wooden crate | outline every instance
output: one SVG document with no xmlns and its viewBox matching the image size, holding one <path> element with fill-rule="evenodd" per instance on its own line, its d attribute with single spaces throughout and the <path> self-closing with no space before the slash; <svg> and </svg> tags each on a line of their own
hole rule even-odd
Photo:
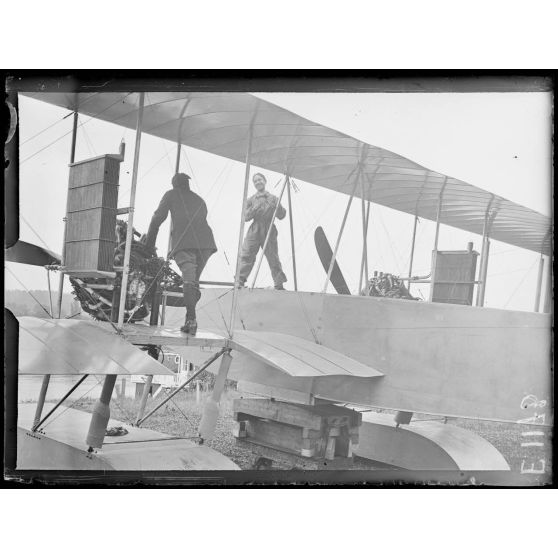
<svg viewBox="0 0 558 558">
<path fill-rule="evenodd" d="M 102 182 L 74 188 L 68 190 L 68 212 L 72 212 L 95 208 L 100 208 L 102 207 L 116 210 L 118 201 L 118 186 L 108 183 Z"/>
<path fill-rule="evenodd" d="M 433 302 L 437 302 L 467 305 L 472 305 L 476 267 L 478 253 L 471 250 L 465 250 L 463 251 L 434 251 L 432 259 L 433 279 L 432 293 L 429 299 Z"/>
<path fill-rule="evenodd" d="M 330 404 L 313 406 L 274 401 L 267 399 L 238 399 L 233 402 L 234 417 L 238 424 L 233 433 L 236 437 L 262 446 L 308 458 L 333 459 L 337 457 L 352 457 L 352 450 L 358 443 L 359 428 L 362 423 L 362 415 L 356 411 Z"/>
<path fill-rule="evenodd" d="M 98 157 L 76 162 L 70 165 L 69 188 L 77 188 L 88 185 L 103 182 L 112 184 L 117 186 L 119 181 L 120 160 L 109 155 L 103 155 Z"/>
<path fill-rule="evenodd" d="M 102 240 L 88 240 L 84 241 L 78 241 L 66 242 L 66 247 L 65 258 L 66 263 L 65 267 L 66 273 L 71 274 L 75 271 L 77 275 L 82 271 L 87 271 L 87 276 L 94 276 L 93 271 L 110 272 L 113 268 L 115 242 Z"/>
<path fill-rule="evenodd" d="M 116 246 L 116 221 L 118 197 L 118 186 L 120 161 L 109 155 L 103 156 L 75 163 L 70 166 L 70 173 L 68 197 L 68 210 L 66 220 L 66 240 L 64 256 L 64 266 L 68 274 L 78 274 L 84 272 L 104 272 L 112 272 L 114 265 L 114 250 Z"/>
<path fill-rule="evenodd" d="M 67 219 L 66 238 L 67 242 L 91 240 L 102 240 L 109 241 L 116 245 L 116 210 L 104 208 L 92 208 L 68 213 Z"/>
</svg>

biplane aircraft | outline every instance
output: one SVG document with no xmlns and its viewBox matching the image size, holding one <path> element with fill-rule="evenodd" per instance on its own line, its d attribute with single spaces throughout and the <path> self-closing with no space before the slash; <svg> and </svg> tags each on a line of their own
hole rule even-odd
<svg viewBox="0 0 558 558">
<path fill-rule="evenodd" d="M 551 296 L 548 292 L 541 313 L 541 265 L 534 313 L 483 307 L 491 238 L 551 258 L 551 218 L 455 178 L 425 168 L 404 157 L 316 123 L 248 93 L 162 92 L 144 93 L 21 93 L 27 96 L 136 131 L 132 185 L 129 208 L 117 208 L 118 167 L 124 153 L 71 163 L 65 241 L 61 258 L 21 242 L 7 251 L 7 259 L 38 265 L 58 264 L 60 273 L 68 276 L 83 307 L 96 321 L 20 318 L 19 373 L 45 376 L 37 408 L 19 406 L 18 468 L 209 469 L 238 468 L 229 460 L 205 446 L 140 428 L 146 417 L 139 415 L 126 444 L 104 438 L 110 416 L 109 403 L 117 374 L 164 374 L 169 372 L 149 354 L 151 349 L 166 345 L 200 367 L 216 372 L 216 386 L 206 405 L 199 439 L 212 439 L 225 379 L 237 380 L 243 390 L 275 402 L 306 407 L 339 405 L 390 410 L 396 414 L 366 413 L 352 454 L 405 468 L 508 469 L 505 460 L 493 446 L 472 432 L 439 422 L 412 422 L 413 413 L 516 423 L 525 419 L 527 410 L 535 410 L 535 423 L 551 425 Z M 199 327 L 196 337 L 180 332 L 183 317 L 179 281 L 168 269 L 168 259 L 141 275 L 139 264 L 134 266 L 133 213 L 141 135 L 146 133 L 177 143 L 177 172 L 181 146 L 188 146 L 246 164 L 242 206 L 244 210 L 252 166 L 284 175 L 280 199 L 290 195 L 293 179 L 334 191 L 348 204 L 333 249 L 318 229 L 315 243 L 324 265 L 322 292 L 304 292 L 295 288 L 291 292 L 239 287 L 238 281 L 204 286 L 199 304 Z M 378 285 L 389 276 L 370 279 L 366 243 L 370 204 L 379 204 L 414 216 L 418 218 L 437 223 L 431 273 L 422 277 L 413 276 L 412 257 L 408 277 L 394 279 L 401 296 L 382 296 Z M 50 375 L 106 375 L 101 397 L 92 415 L 71 409 L 65 419 L 83 427 L 83 438 L 70 434 L 64 424 L 42 431 L 47 406 L 43 405 Z M 362 201 L 363 246 L 359 290 L 351 295 L 336 259 L 351 204 L 356 198 Z M 478 274 L 473 249 L 450 252 L 437 250 L 438 230 L 441 224 L 482 236 Z M 118 215 L 128 213 L 128 224 L 119 241 L 109 235 L 81 236 L 79 223 L 94 219 L 99 231 L 115 230 Z M 431 285 L 429 301 L 418 301 L 408 294 L 411 285 L 423 282 Z M 239 252 L 245 223 L 239 216 Z M 114 248 L 121 251 L 115 266 Z M 326 292 L 331 282 L 337 292 Z"/>
</svg>

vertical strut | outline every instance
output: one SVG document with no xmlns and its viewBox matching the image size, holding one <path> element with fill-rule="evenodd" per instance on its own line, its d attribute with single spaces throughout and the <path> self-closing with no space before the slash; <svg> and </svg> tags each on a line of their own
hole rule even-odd
<svg viewBox="0 0 558 558">
<path fill-rule="evenodd" d="M 65 276 L 63 269 L 65 262 L 65 254 L 67 230 L 67 219 L 69 195 L 67 192 L 66 205 L 66 212 L 64 218 L 64 224 L 61 262 L 59 274 L 59 281 L 57 297 L 57 317 L 61 319 L 61 310 L 63 295 L 64 280 Z M 46 374 L 43 378 L 35 415 L 34 428 L 41 422 L 41 416 L 50 380 L 50 374 Z M 73 116 L 73 121 L 70 156 L 70 164 L 74 163 L 75 159 L 76 144 L 78 121 L 79 114 L 77 108 L 77 101 Z M 54 316 L 51 299 L 51 315 L 54 319 Z M 49 287 L 49 297 L 50 295 L 50 275 L 48 275 Z"/>
<path fill-rule="evenodd" d="M 433 299 L 433 295 L 435 276 L 435 264 L 437 257 L 440 223 L 441 213 L 443 202 L 443 198 L 444 192 L 447 182 L 447 176 L 445 176 L 443 184 L 440 192 L 439 197 L 437 212 L 434 246 L 432 256 L 431 275 L 429 299 L 430 303 Z"/>
<path fill-rule="evenodd" d="M 50 374 L 46 374 L 43 378 L 40 392 L 35 413 L 32 430 L 36 430 L 41 421 L 41 417 L 44 406 L 47 391 L 50 379 Z"/>
<path fill-rule="evenodd" d="M 199 435 L 202 443 L 213 438 L 219 414 L 220 400 L 225 388 L 225 384 L 232 359 L 229 349 L 222 356 L 218 372 L 216 376 L 214 386 L 212 391 L 208 398 L 207 398 L 199 428 Z"/>
<path fill-rule="evenodd" d="M 361 278 L 364 271 L 364 285 L 366 285 L 369 278 L 368 259 L 368 253 L 367 238 L 369 226 L 369 222 L 371 202 L 369 198 L 365 203 L 364 179 L 362 176 L 362 199 L 363 221 L 363 250 L 360 274 Z M 374 178 L 378 171 L 383 160 L 381 157 L 373 172 L 371 178 L 369 176 L 368 180 L 369 186 L 368 193 L 370 196 Z M 359 293 L 360 295 L 362 284 L 360 278 L 359 281 Z M 366 204 L 366 212 L 364 217 L 364 208 Z"/>
<path fill-rule="evenodd" d="M 545 245 L 550 235 L 550 229 L 542 240 L 541 246 L 540 257 L 535 298 L 534 312 L 539 312 L 540 308 L 540 302 L 542 286 L 543 278 L 543 274 L 545 265 L 544 258 L 544 253 Z"/>
<path fill-rule="evenodd" d="M 537 280 L 535 297 L 534 312 L 539 312 L 540 304 L 541 292 L 543 273 L 545 263 L 543 254 L 541 252 L 539 263 Z"/>
<path fill-rule="evenodd" d="M 292 260 L 293 272 L 294 290 L 296 291 L 298 290 L 297 285 L 296 261 L 295 250 L 293 219 L 291 197 L 291 191 L 292 185 L 290 179 L 289 181 L 287 192 L 288 196 L 289 218 L 290 226 L 291 244 Z"/>
<path fill-rule="evenodd" d="M 145 92 L 139 93 L 139 106 L 136 129 L 135 149 L 134 153 L 133 168 L 127 229 L 121 290 L 120 297 L 118 319 L 118 328 L 121 329 L 123 325 L 129 273 L 129 265 L 133 233 L 133 223 L 137 180 L 141 140 Z"/>
<path fill-rule="evenodd" d="M 368 223 L 366 209 L 365 193 L 364 186 L 364 182 L 361 177 L 362 196 L 361 201 L 362 217 L 363 239 L 361 262 L 359 274 L 358 294 L 360 294 L 362 290 L 363 279 L 363 275 L 365 267 L 365 262 L 367 259 L 367 239 Z M 366 281 L 368 280 L 367 273 L 364 280 Z"/>
<path fill-rule="evenodd" d="M 439 195 L 439 199 L 437 211 L 436 225 L 435 238 L 434 247 L 434 251 L 437 251 L 438 245 L 439 232 L 440 224 L 441 213 L 443 202 L 443 198 L 444 192 L 447 182 L 447 176 L 446 176 L 443 183 L 442 188 Z"/>
<path fill-rule="evenodd" d="M 486 207 L 483 229 L 483 235 L 481 253 L 481 260 L 479 268 L 479 280 L 477 292 L 476 306 L 484 307 L 484 301 L 488 264 L 488 260 L 490 244 L 490 239 L 489 237 L 492 224 L 496 214 L 491 212 L 492 205 L 495 197 L 493 193 Z"/>
<path fill-rule="evenodd" d="M 180 162 L 182 145 L 180 141 L 178 141 L 177 144 L 177 149 L 175 165 L 175 174 L 179 172 L 180 166 Z"/>
<path fill-rule="evenodd" d="M 413 264 L 415 245 L 418 217 L 416 213 L 415 214 L 414 223 L 411 248 L 409 268 L 407 286 L 407 290 L 409 290 L 411 281 Z"/>
<path fill-rule="evenodd" d="M 349 211 L 358 185 L 359 179 L 361 175 L 361 167 L 359 163 L 358 170 L 353 189 L 348 202 L 347 205 L 342 222 L 330 263 L 325 283 L 323 288 L 322 293 L 326 293 L 327 289 L 336 260 L 337 254 L 344 229 Z"/>
<path fill-rule="evenodd" d="M 407 285 L 407 290 L 409 290 L 411 281 L 413 264 L 415 247 L 417 226 L 418 224 L 418 209 L 425 185 L 427 184 L 429 176 L 429 172 L 427 171 L 424 183 L 422 184 L 421 189 L 419 193 L 415 207 L 415 211 L 413 232 L 411 250 L 410 256 L 410 260 Z"/>
<path fill-rule="evenodd" d="M 111 375 L 106 375 L 104 380 L 100 397 L 96 403 L 92 413 L 91 421 L 86 439 L 86 443 L 89 448 L 101 448 L 103 444 L 107 425 L 110 418 L 110 402 L 117 376 L 113 374 Z"/>
<path fill-rule="evenodd" d="M 253 128 L 257 112 L 257 110 L 251 121 L 249 129 L 247 145 L 245 168 L 245 175 L 243 197 L 241 213 L 241 220 L 239 230 L 239 237 L 238 241 L 236 265 L 232 303 L 230 319 L 230 336 L 232 339 L 237 308 L 239 284 L 240 258 L 244 235 L 245 216 L 251 161 L 251 156 L 253 133 Z"/>
<path fill-rule="evenodd" d="M 35 419 L 35 423 L 32 429 L 34 431 L 36 431 L 54 412 L 81 384 L 88 376 L 88 374 L 84 374 L 76 383 L 57 403 L 47 414 L 46 416 L 39 421 L 36 413 Z M 46 395 L 46 388 L 45 393 Z"/>
<path fill-rule="evenodd" d="M 69 193 L 67 193 L 66 204 L 66 212 L 64 218 L 64 224 L 63 239 L 61 260 L 58 291 L 57 308 L 57 315 L 59 319 L 61 316 L 61 310 L 63 294 L 64 279 L 65 277 L 63 269 L 65 262 L 66 236 L 67 236 L 67 217 L 68 209 Z M 78 118 L 79 114 L 77 110 L 77 104 L 73 116 L 73 122 L 71 146 L 70 157 L 70 164 L 74 163 L 75 159 L 76 140 L 77 136 Z"/>
</svg>

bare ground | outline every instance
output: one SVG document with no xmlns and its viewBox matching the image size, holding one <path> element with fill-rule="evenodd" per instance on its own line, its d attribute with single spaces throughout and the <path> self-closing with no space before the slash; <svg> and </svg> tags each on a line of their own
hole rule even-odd
<svg viewBox="0 0 558 558">
<path fill-rule="evenodd" d="M 473 431 L 494 445 L 502 454 L 510 466 L 512 472 L 521 472 L 522 468 L 541 468 L 541 459 L 545 459 L 544 466 L 545 471 L 552 471 L 552 446 L 551 429 L 522 424 L 511 424 L 465 419 L 448 419 L 448 423 Z M 186 391 L 179 394 L 145 422 L 144 427 L 176 436 L 196 437 L 203 410 L 203 395 L 197 403 L 195 393 Z M 228 457 L 243 470 L 255 469 L 260 452 L 254 446 L 244 443 L 238 443 L 232 433 L 234 423 L 232 409 L 232 400 L 243 395 L 234 389 L 224 393 L 221 404 L 221 411 L 218 421 L 215 436 L 207 445 Z M 128 423 L 132 422 L 137 413 L 138 403 L 131 398 L 113 399 L 112 410 L 112 418 Z M 290 470 L 294 468 L 303 469 L 316 468 L 307 460 L 280 454 L 276 452 L 273 456 L 273 468 Z M 366 470 L 379 469 L 379 464 L 357 459 L 351 469 Z M 83 399 L 72 405 L 76 408 L 87 411 L 91 411 L 95 402 L 90 399 Z M 160 396 L 154 400 L 148 399 L 146 413 L 161 400 Z M 441 420 L 437 417 L 432 417 L 417 414 L 413 419 L 420 420 Z M 536 437 L 521 435 L 535 430 L 543 431 L 545 435 Z M 543 446 L 526 446 L 521 444 L 537 441 Z"/>
</svg>

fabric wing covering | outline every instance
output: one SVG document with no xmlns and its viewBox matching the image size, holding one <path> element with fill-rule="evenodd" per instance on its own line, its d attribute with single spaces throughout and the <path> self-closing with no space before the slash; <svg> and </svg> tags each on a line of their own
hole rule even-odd
<svg viewBox="0 0 558 558">
<path fill-rule="evenodd" d="M 294 178 L 349 195 L 354 191 L 356 196 L 390 208 L 435 221 L 441 199 L 440 222 L 482 236 L 486 221 L 491 222 L 490 238 L 549 256 L 551 221 L 549 217 L 459 180 L 425 168 L 397 154 L 369 144 L 304 118 L 248 93 L 225 93 L 157 92 L 146 93 L 143 132 L 245 163 L 250 127 L 253 131 L 251 163 L 259 167 L 288 175 Z M 24 93 L 33 98 L 132 129 L 136 127 L 139 99 L 138 93 Z"/>
<path fill-rule="evenodd" d="M 125 374 L 148 375 L 146 374 L 172 375 L 173 372 L 142 351 L 123 340 L 113 332 L 109 332 L 97 326 L 94 322 L 75 320 L 55 320 L 30 317 L 19 317 L 19 336 L 18 373 L 25 375 L 43 375 L 47 374 L 70 375 L 93 374 L 98 375 Z"/>
<path fill-rule="evenodd" d="M 245 354 L 249 355 L 282 372 L 295 377 L 305 376 L 310 377 L 331 376 L 382 377 L 384 374 L 347 356 L 328 348 L 294 336 L 271 332 L 260 332 L 244 330 L 235 330 L 231 346 Z"/>
</svg>

